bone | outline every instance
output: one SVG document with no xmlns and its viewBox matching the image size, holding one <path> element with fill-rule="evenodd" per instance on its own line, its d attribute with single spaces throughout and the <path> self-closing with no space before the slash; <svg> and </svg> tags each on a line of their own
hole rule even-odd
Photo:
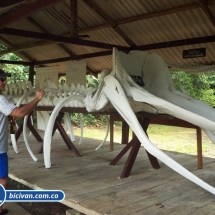
<svg viewBox="0 0 215 215">
<path fill-rule="evenodd" d="M 103 90 L 103 91 L 114 106 L 116 109 L 132 129 L 138 138 L 141 143 L 147 151 L 156 157 L 163 162 L 172 169 L 188 179 L 215 195 L 215 188 L 206 183 L 202 180 L 190 172 L 160 150 L 154 145 L 151 142 L 145 134 L 138 121 L 129 104 L 125 94 L 121 86 L 118 81 L 114 78 L 110 76 L 109 76 L 105 78 L 105 81 L 106 85 Z"/>
<path fill-rule="evenodd" d="M 83 100 L 83 99 L 76 95 L 72 95 L 63 99 L 57 104 L 52 113 L 49 120 L 44 136 L 44 163 L 46 168 L 50 168 L 51 166 L 51 159 L 50 154 L 51 146 L 52 132 L 55 120 L 61 108 L 67 103 L 71 100 L 73 100 L 80 101 L 82 104 Z"/>
<path fill-rule="evenodd" d="M 27 114 L 24 118 L 23 129 L 23 135 L 26 147 L 30 155 L 35 162 L 38 160 L 32 151 L 29 144 L 27 136 L 27 132 L 26 127 L 27 129 L 27 122 L 28 116 Z"/>
<path fill-rule="evenodd" d="M 155 96 L 133 82 L 133 80 L 129 77 L 120 61 L 120 60 L 117 56 L 117 52 L 115 49 L 113 52 L 113 70 L 111 74 L 104 79 L 105 84 L 97 90 L 98 94 L 97 93 L 93 96 L 87 96 L 85 100 L 85 105 L 89 111 L 98 110 L 102 108 L 110 101 L 117 110 L 132 129 L 145 149 L 150 153 L 166 164 L 168 166 L 180 174 L 203 188 L 212 193 L 215 194 L 215 188 L 206 183 L 187 170 L 164 153 L 156 147 L 151 142 L 145 134 L 138 121 L 128 101 L 127 96 L 131 96 L 134 100 L 147 103 L 151 105 L 160 111 L 188 121 L 199 126 L 200 125 L 206 129 L 214 128 L 214 122 L 204 117 L 169 102 Z M 147 81 L 150 79 L 146 79 L 146 84 L 147 88 L 153 89 L 153 79 L 151 84 Z M 166 87 L 174 91 L 174 87 L 172 85 L 169 80 L 166 81 L 171 84 Z M 186 99 L 188 95 L 184 94 L 180 98 Z M 215 134 L 208 132 L 211 136 Z M 157 85 L 159 86 L 159 79 L 158 81 Z M 166 86 L 164 84 L 164 89 Z M 145 55 L 146 57 L 149 55 Z"/>
<path fill-rule="evenodd" d="M 75 138 L 71 123 L 70 118 L 68 113 L 65 113 L 64 118 L 65 123 L 66 127 L 69 131 L 71 141 L 74 142 L 75 142 Z"/>
</svg>

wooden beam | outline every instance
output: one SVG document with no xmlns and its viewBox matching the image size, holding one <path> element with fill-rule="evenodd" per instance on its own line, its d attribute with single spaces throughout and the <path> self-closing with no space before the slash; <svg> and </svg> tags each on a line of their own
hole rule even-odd
<svg viewBox="0 0 215 215">
<path fill-rule="evenodd" d="M 7 7 L 13 5 L 18 4 L 25 1 L 26 0 L 1 0 L 0 3 L 0 7 Z"/>
<path fill-rule="evenodd" d="M 133 50 L 144 50 L 144 51 L 156 49 L 167 48 L 182 46 L 189 45 L 199 44 L 206 43 L 215 42 L 215 35 L 211 35 L 213 36 L 200 37 L 196 38 L 192 38 L 180 40 L 171 41 L 159 43 L 143 45 L 139 46 L 133 48 Z M 108 50 L 106 51 L 98 52 L 80 55 L 73 56 L 64 58 L 60 58 L 43 61 L 34 62 L 35 65 L 47 64 L 59 62 L 63 62 L 73 60 L 88 59 L 86 58 L 100 57 L 110 55 L 112 54 L 112 50 Z M 130 51 L 131 50 L 127 49 L 126 52 Z"/>
<path fill-rule="evenodd" d="M 102 17 L 114 30 L 115 31 L 121 36 L 128 45 L 132 47 L 136 46 L 136 45 L 117 25 L 117 23 L 113 21 L 109 15 L 95 4 L 92 0 L 83 0 L 85 3 L 86 4 L 94 11 Z"/>
<path fill-rule="evenodd" d="M 106 51 L 98 52 L 86 54 L 73 56 L 73 57 L 60 58 L 54 59 L 49 60 L 41 61 L 34 62 L 35 65 L 47 64 L 61 62 L 69 61 L 74 60 L 88 59 L 89 58 L 100 57 L 110 55 L 112 54 L 112 50 L 108 50 Z"/>
<path fill-rule="evenodd" d="M 28 4 L 20 9 L 16 10 L 18 11 L 13 11 L 13 13 L 9 14 L 6 16 L 1 18 L 0 21 L 0 29 L 12 24 L 20 20 L 36 13 L 46 8 L 54 5 L 63 1 L 64 0 L 35 0 L 37 1 L 33 1 L 33 3 Z"/>
<path fill-rule="evenodd" d="M 63 44 L 58 44 L 58 47 L 62 49 L 65 52 L 72 58 L 77 55 L 74 54 L 76 53 L 73 53 L 68 47 Z M 37 26 L 40 30 L 46 33 L 47 33 L 47 30 L 45 29 L 36 22 L 33 18 L 29 17 L 28 19 L 32 24 Z M 88 65 L 87 67 L 87 71 L 89 72 L 96 77 L 98 76 L 98 73 L 94 72 Z M 76 5 L 73 1 L 73 3 L 72 7 L 75 7 L 71 10 L 75 10 L 73 9 L 77 10 L 77 4 L 77 0 L 72 0 L 75 1 L 76 1 Z M 76 27 L 74 26 L 76 29 L 77 27 L 76 25 Z M 77 20 L 77 15 L 76 18 Z M 77 35 L 77 32 L 76 33 Z"/>
<path fill-rule="evenodd" d="M 41 31 L 43 32 L 48 33 L 48 31 L 36 21 L 35 20 L 34 18 L 30 17 L 27 18 L 27 19 L 33 26 L 34 27 L 35 25 L 36 29 L 42 30 Z"/>
<path fill-rule="evenodd" d="M 192 4 L 183 5 L 175 7 L 162 10 L 152 12 L 139 15 L 131 17 L 126 18 L 118 21 L 116 21 L 117 25 L 125 24 L 128 23 L 141 20 L 153 18 L 167 15 L 175 13 L 183 12 L 188 10 L 192 10 L 195 9 L 200 8 L 200 5 L 197 3 L 190 3 Z"/>
<path fill-rule="evenodd" d="M 8 64 L 23 65 L 28 66 L 32 65 L 32 62 L 17 61 L 4 60 L 0 60 L 0 64 Z"/>
<path fill-rule="evenodd" d="M 78 34 L 83 34 L 93 31 L 95 31 L 106 28 L 110 27 L 112 26 L 108 23 L 106 23 L 99 25 L 90 27 L 88 28 L 78 30 Z"/>
<path fill-rule="evenodd" d="M 215 28 L 215 21 L 214 17 L 207 4 L 204 0 L 199 0 L 199 3 L 202 9 L 213 25 Z"/>
<path fill-rule="evenodd" d="M 19 53 L 29 61 L 33 61 L 35 59 L 31 59 L 33 58 L 24 52 L 21 52 Z M 6 44 L 10 46 L 13 46 L 13 44 L 8 40 L 0 36 L 0 40 L 5 43 L 3 44 L 5 45 Z"/>
<path fill-rule="evenodd" d="M 171 41 L 159 43 L 143 45 L 139 46 L 133 48 L 133 50 L 145 50 L 145 51 L 149 50 L 165 48 L 168 48 L 181 46 L 199 44 L 206 43 L 215 42 L 215 35 L 211 35 L 213 36 L 200 37 L 196 38 L 192 38 L 180 40 Z M 59 62 L 63 62 L 73 60 L 77 60 L 89 58 L 106 56 L 112 54 L 112 50 L 108 50 L 106 51 L 98 52 L 80 55 L 72 56 L 64 58 L 50 59 L 50 60 L 34 62 L 35 65 L 47 64 Z M 0 63 L 7 63 L 18 64 L 29 65 L 32 63 L 28 62 L 30 63 L 25 62 L 25 63 L 17 61 L 16 62 L 6 61 L 0 61 Z M 130 51 L 128 50 L 130 49 L 126 49 L 126 52 Z"/>
<path fill-rule="evenodd" d="M 163 10 L 149 13 L 131 17 L 115 21 L 116 25 L 119 25 L 128 23 L 140 20 L 152 18 L 170 14 L 175 13 L 181 12 L 198 8 L 200 8 L 200 5 L 197 3 L 193 3 L 185 5 L 184 5 Z M 49 44 L 58 43 L 55 41 L 56 42 L 50 41 L 46 41 L 48 42 L 43 42 L 27 45 L 26 45 L 12 49 L 9 49 L 4 51 L 0 51 L 0 54 L 4 54 L 16 51 L 23 50 L 40 46 L 49 45 Z M 93 31 L 99 30 L 105 28 L 112 27 L 110 23 L 106 23 L 99 25 L 84 29 L 80 29 L 78 32 L 78 34 L 84 34 Z M 215 4 L 215 2 L 211 0 L 206 2 L 208 5 L 212 5 Z M 69 34 L 70 33 L 66 34 L 63 36 L 68 36 Z"/>
<path fill-rule="evenodd" d="M 75 38 L 70 38 L 56 35 L 40 33 L 38 32 L 34 32 L 23 30 L 14 29 L 8 28 L 4 28 L 0 30 L 0 34 L 4 34 L 23 37 L 28 37 L 38 39 L 50 40 L 53 41 L 65 43 L 80 45 L 106 49 L 111 49 L 114 47 L 115 47 L 121 50 L 127 50 L 128 48 L 128 47 L 117 45 L 99 42 L 84 40 L 79 39 Z"/>
<path fill-rule="evenodd" d="M 164 42 L 152 44 L 143 45 L 136 47 L 134 47 L 134 50 L 150 50 L 157 49 L 168 48 L 182 46 L 198 44 L 208 43 L 213 42 L 215 42 L 215 35 L 211 35 L 213 36 L 207 36 L 203 37 L 193 38 L 179 40 Z"/>
<path fill-rule="evenodd" d="M 48 31 L 44 28 L 37 22 L 32 18 L 30 17 L 28 18 L 27 18 L 32 24 L 38 28 L 44 33 L 48 33 Z M 61 44 L 58 44 L 56 45 L 70 56 L 74 56 L 74 55 L 65 45 Z M 50 41 L 46 42 L 46 45 L 48 45 L 48 42 Z"/>
<path fill-rule="evenodd" d="M 34 43 L 33 43 L 21 46 L 9 48 L 10 49 L 2 50 L 0 51 L 0 55 L 6 54 L 8 53 L 12 53 L 25 50 L 28 49 L 34 48 L 37 47 L 51 45 L 55 43 L 48 41 L 42 41 L 44 42 Z"/>
<path fill-rule="evenodd" d="M 34 69 L 34 65 L 33 64 L 29 66 L 29 74 L 28 81 L 31 81 L 32 85 L 34 85 L 34 76 L 35 74 Z"/>
<path fill-rule="evenodd" d="M 153 12 L 141 14 L 139 15 L 130 17 L 115 21 L 116 25 L 120 25 L 129 23 L 141 20 L 153 18 L 171 14 L 176 13 L 182 12 L 195 9 L 200 8 L 200 5 L 197 3 L 190 3 L 192 4 L 183 5 L 175 7 Z M 81 29 L 77 32 L 80 33 L 86 33 L 92 31 L 99 30 L 104 28 L 111 27 L 111 25 L 110 23 L 106 23 L 101 25 L 90 27 L 85 29 Z M 209 5 L 215 4 L 215 2 L 211 1 L 209 1 L 208 4 Z"/>
<path fill-rule="evenodd" d="M 71 22 L 71 37 L 77 38 L 77 27 L 78 29 L 77 20 L 77 0 L 70 0 L 70 6 Z"/>
<path fill-rule="evenodd" d="M 164 48 L 168 48 L 182 46 L 198 44 L 206 43 L 215 42 L 215 35 L 211 35 L 213 36 L 200 37 L 196 38 L 192 38 L 179 40 L 164 42 L 152 44 L 143 45 L 135 47 L 131 50 L 144 50 L 144 51 L 158 49 Z M 80 55 L 72 57 L 56 59 L 49 60 L 37 62 L 34 64 L 46 64 L 51 63 L 62 62 L 72 60 L 77 60 L 89 58 L 98 57 L 109 55 L 113 54 L 112 53 L 112 50 L 108 50 L 108 51 L 99 52 L 87 54 Z M 130 51 L 128 48 L 126 51 L 126 52 Z"/>
</svg>

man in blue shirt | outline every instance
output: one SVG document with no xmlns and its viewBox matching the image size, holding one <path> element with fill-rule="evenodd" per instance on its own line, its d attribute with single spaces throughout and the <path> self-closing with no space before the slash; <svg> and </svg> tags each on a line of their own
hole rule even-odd
<svg viewBox="0 0 215 215">
<path fill-rule="evenodd" d="M 8 181 L 8 158 L 7 154 L 8 148 L 8 116 L 16 117 L 18 118 L 22 118 L 32 112 L 37 105 L 42 99 L 45 93 L 44 90 L 40 89 L 36 91 L 36 93 L 35 97 L 32 101 L 25 105 L 20 107 L 17 107 L 13 102 L 9 101 L 6 97 L 2 95 L 2 93 L 5 89 L 5 87 L 7 83 L 7 77 L 10 77 L 11 75 L 10 73 L 6 73 L 2 70 L 0 68 L 0 184 L 5 188 Z M 0 215 L 3 215 L 9 212 L 7 209 L 2 209 L 2 207 L 0 207 Z"/>
</svg>

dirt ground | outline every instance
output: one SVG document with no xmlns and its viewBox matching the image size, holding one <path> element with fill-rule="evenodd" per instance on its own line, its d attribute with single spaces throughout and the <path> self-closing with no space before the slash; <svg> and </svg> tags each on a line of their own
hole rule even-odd
<svg viewBox="0 0 215 215">
<path fill-rule="evenodd" d="M 17 205 L 18 204 L 26 210 L 31 214 L 34 215 L 66 215 L 66 211 L 70 209 L 72 209 L 60 203 L 56 202 L 51 203 L 45 202 L 25 202 L 19 203 L 18 201 Z M 7 188 L 9 190 L 30 190 L 30 188 L 11 179 L 10 178 Z M 79 214 L 81 215 L 81 213 Z"/>
</svg>

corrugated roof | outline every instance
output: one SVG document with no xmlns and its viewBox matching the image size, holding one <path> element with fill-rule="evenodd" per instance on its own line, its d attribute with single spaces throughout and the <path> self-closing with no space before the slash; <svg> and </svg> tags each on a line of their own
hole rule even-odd
<svg viewBox="0 0 215 215">
<path fill-rule="evenodd" d="M 152 50 L 150 47 L 150 52 L 154 52 L 162 56 L 168 62 L 181 65 L 193 63 L 202 64 L 215 64 L 214 54 L 215 44 L 215 40 L 207 43 L 199 41 L 195 44 L 186 44 L 187 39 L 212 36 L 215 36 L 215 22 L 213 19 L 215 12 L 215 0 L 206 1 L 201 8 L 199 1 L 189 0 L 85 0 L 77 0 L 77 29 L 79 36 L 84 35 L 86 37 L 77 37 L 86 41 L 93 41 L 123 46 L 133 49 L 139 46 L 162 43 L 166 42 L 165 47 L 157 44 Z M 68 59 L 73 60 L 75 56 L 111 50 L 108 46 L 104 44 L 101 48 L 97 48 L 83 45 L 77 45 L 63 42 L 59 42 L 37 38 L 9 35 L 11 34 L 3 34 L 0 29 L 0 43 L 4 44 L 16 54 L 22 57 L 24 61 L 31 61 L 38 62 L 46 60 Z M 70 0 L 53 2 L 58 2 L 40 10 L 38 5 L 38 12 L 30 11 L 30 16 L 24 17 L 24 13 L 13 22 L 8 21 L 6 27 L 52 35 L 60 35 L 66 37 L 70 37 L 71 23 L 71 15 Z M 111 55 L 91 58 L 87 58 L 87 64 L 91 71 L 99 72 L 106 67 L 111 68 L 112 64 Z M 22 11 L 27 5 L 39 3 L 40 0 L 35 1 L 24 1 L 19 4 L 10 6 L 4 8 L 0 8 L 0 28 L 2 20 L 9 16 L 11 11 Z M 183 59 L 182 55 L 183 50 L 193 49 L 206 48 L 206 57 Z M 59 65 L 59 73 L 65 73 L 64 62 L 54 62 L 42 66 Z M 186 40 L 183 46 L 168 47 L 168 42 L 176 41 L 179 40 Z M 48 0 L 44 0 L 43 2 L 48 2 Z"/>
</svg>

